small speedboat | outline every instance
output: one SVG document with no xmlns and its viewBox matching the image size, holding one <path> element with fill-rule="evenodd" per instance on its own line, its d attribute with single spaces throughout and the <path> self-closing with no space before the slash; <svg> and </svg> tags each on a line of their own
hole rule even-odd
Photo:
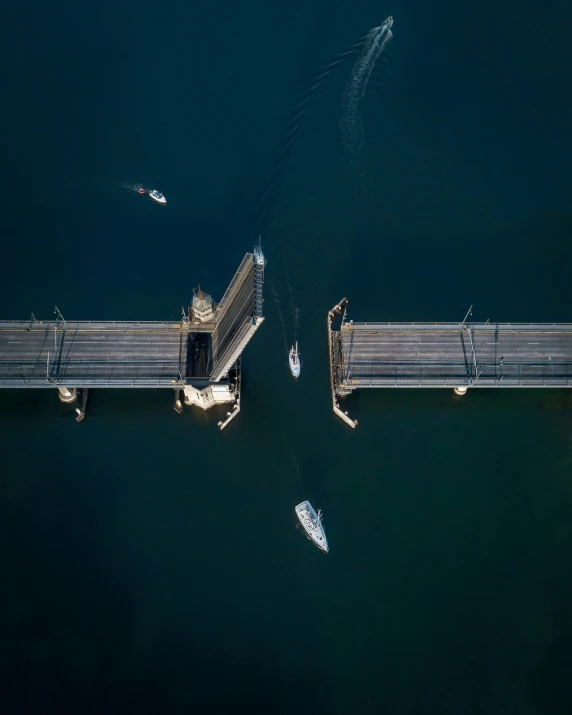
<svg viewBox="0 0 572 715">
<path fill-rule="evenodd" d="M 293 376 L 297 378 L 300 374 L 301 367 L 300 362 L 300 357 L 298 351 L 298 342 L 296 342 L 295 346 L 292 346 L 289 355 L 289 364 L 290 370 Z"/>
<path fill-rule="evenodd" d="M 166 198 L 164 196 L 161 192 L 154 189 L 155 190 L 153 190 L 149 192 L 149 196 L 155 201 L 162 204 L 166 204 L 167 202 Z"/>
<path fill-rule="evenodd" d="M 310 502 L 306 500 L 295 507 L 295 512 L 309 539 L 323 551 L 328 552 L 329 549 L 322 521 L 322 515 L 320 510 L 316 513 Z"/>
</svg>

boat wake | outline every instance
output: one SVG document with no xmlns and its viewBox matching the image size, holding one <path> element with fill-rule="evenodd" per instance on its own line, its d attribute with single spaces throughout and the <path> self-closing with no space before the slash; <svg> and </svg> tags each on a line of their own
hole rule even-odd
<svg viewBox="0 0 572 715">
<path fill-rule="evenodd" d="M 141 183 L 132 183 L 124 181 L 116 182 L 113 191 L 118 192 L 134 192 L 139 194 L 142 193 L 146 193 L 146 190 Z"/>
<path fill-rule="evenodd" d="M 293 287 L 290 281 L 287 262 L 284 252 L 284 247 L 282 246 L 283 267 L 284 271 L 283 280 L 288 296 L 282 299 L 275 283 L 271 280 L 268 281 L 272 297 L 272 301 L 277 314 L 283 341 L 285 354 L 289 356 L 290 352 L 290 345 L 288 335 L 293 326 L 294 338 L 294 344 L 299 340 L 300 318 L 300 309 L 296 304 Z M 279 276 L 281 283 L 283 276 Z M 281 293 L 284 295 L 284 286 Z M 288 360 L 290 363 L 290 356 Z"/>
<path fill-rule="evenodd" d="M 343 96 L 343 114 L 340 124 L 344 145 L 354 154 L 359 153 L 365 142 L 363 124 L 359 109 L 359 102 L 364 97 L 371 74 L 376 62 L 386 45 L 393 36 L 391 30 L 393 21 L 390 16 L 381 26 L 372 29 L 367 36 L 365 44 L 360 56 L 354 65 Z"/>
<path fill-rule="evenodd" d="M 294 325 L 294 340 L 297 341 L 299 336 L 300 312 L 300 308 L 295 304 L 294 293 L 289 278 L 287 262 L 283 252 L 283 261 L 285 277 L 285 281 L 288 289 L 289 297 L 289 306 Z"/>
<path fill-rule="evenodd" d="M 288 344 L 287 339 L 286 326 L 280 300 L 279 295 L 272 281 L 268 281 L 270 288 L 272 296 L 273 303 L 277 313 L 280 326 L 281 329 L 285 352 L 288 352 Z"/>
<path fill-rule="evenodd" d="M 101 194 L 146 193 L 147 191 L 140 182 L 133 182 L 115 179 L 107 176 L 93 175 L 84 175 L 68 182 L 69 188 L 77 191 L 86 192 L 97 195 Z"/>
<path fill-rule="evenodd" d="M 303 485 L 303 480 L 301 476 L 300 470 L 295 454 L 291 450 L 290 454 L 294 469 L 295 469 L 296 475 L 299 480 Z"/>
<path fill-rule="evenodd" d="M 285 182 L 301 144 L 304 130 L 308 127 L 310 118 L 317 105 L 317 101 L 335 76 L 335 71 L 348 57 L 352 55 L 363 45 L 363 39 L 339 53 L 321 68 L 303 88 L 298 102 L 290 119 L 283 129 L 274 157 L 266 168 L 262 185 L 253 203 L 253 212 L 251 220 L 253 232 L 258 234 L 267 232 L 269 224 L 277 210 Z"/>
<path fill-rule="evenodd" d="M 303 493 L 307 492 L 307 487 L 303 478 L 298 462 L 294 453 L 291 449 L 290 451 L 290 456 L 296 479 Z"/>
<path fill-rule="evenodd" d="M 295 305 L 293 301 L 293 296 L 291 299 L 291 307 L 294 320 L 295 330 L 295 340 L 298 341 L 299 329 L 299 325 L 300 311 L 299 307 Z"/>
</svg>

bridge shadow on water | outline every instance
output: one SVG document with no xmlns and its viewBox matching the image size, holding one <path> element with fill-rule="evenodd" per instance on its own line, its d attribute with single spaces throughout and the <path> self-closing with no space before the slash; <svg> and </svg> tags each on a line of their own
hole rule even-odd
<svg viewBox="0 0 572 715">
<path fill-rule="evenodd" d="M 431 389 L 396 388 L 392 389 L 367 389 L 357 390 L 339 402 L 341 409 L 349 412 L 350 418 L 359 420 L 357 430 L 369 434 L 381 430 L 378 439 L 383 441 L 396 431 L 406 435 L 407 441 L 413 444 L 420 438 L 427 439 L 433 434 L 436 439 L 462 438 L 470 441 L 470 434 L 459 434 L 459 429 L 470 430 L 482 424 L 483 434 L 488 435 L 488 425 L 504 426 L 511 432 L 513 419 L 530 418 L 543 413 L 547 415 L 568 413 L 572 404 L 571 390 L 546 388 L 532 389 L 470 388 L 464 396 L 458 396 L 449 388 Z"/>
<path fill-rule="evenodd" d="M 570 404 L 570 390 L 564 389 L 538 388 L 534 389 L 518 388 L 470 388 L 465 396 L 455 395 L 452 388 L 381 388 L 356 390 L 347 397 L 340 400 L 340 408 L 349 411 L 351 417 L 360 419 L 360 413 L 365 420 L 368 414 L 406 414 L 410 412 L 422 415 L 435 412 L 452 417 L 460 410 L 476 410 L 480 412 L 491 410 L 498 411 L 564 409 Z"/>
<path fill-rule="evenodd" d="M 136 424 L 140 422 L 143 428 L 147 420 L 152 416 L 155 424 L 167 426 L 182 420 L 186 423 L 190 420 L 195 423 L 216 426 L 219 420 L 223 419 L 232 405 L 226 404 L 216 405 L 207 410 L 186 406 L 181 416 L 174 412 L 174 389 L 109 389 L 95 388 L 89 390 L 87 405 L 87 422 L 82 428 L 92 429 L 88 425 L 106 424 L 127 419 Z M 30 420 L 30 432 L 34 430 L 33 423 L 37 420 L 41 421 L 43 430 L 47 419 L 48 423 L 60 419 L 68 419 L 72 421 L 76 415 L 75 409 L 80 406 L 80 398 L 71 404 L 63 404 L 58 398 L 57 389 L 20 389 L 0 391 L 0 424 L 4 420 L 23 419 Z"/>
</svg>

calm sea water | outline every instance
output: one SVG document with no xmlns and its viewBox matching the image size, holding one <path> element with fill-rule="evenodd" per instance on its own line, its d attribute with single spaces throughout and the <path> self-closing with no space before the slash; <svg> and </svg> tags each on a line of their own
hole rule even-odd
<svg viewBox="0 0 572 715">
<path fill-rule="evenodd" d="M 6 19 L 3 132 L 4 177 L 10 190 L 2 214 L 4 258 L 0 307 L 3 318 L 51 317 L 55 303 L 67 319 L 175 319 L 197 283 L 218 298 L 261 230 L 267 257 L 266 321 L 244 353 L 243 412 L 222 435 L 215 426 L 221 415 L 191 411 L 176 416 L 168 391 L 91 391 L 88 418 L 80 427 L 51 390 L 0 393 L 2 577 L 0 644 L 3 712 L 209 712 L 291 713 L 303 707 L 317 713 L 570 713 L 569 665 L 572 636 L 572 400 L 566 391 L 479 391 L 457 400 L 449 391 L 378 391 L 353 395 L 345 404 L 360 426 L 351 432 L 330 413 L 325 314 L 345 294 L 355 320 L 461 320 L 471 303 L 476 320 L 569 321 L 571 241 L 571 6 L 567 3 L 513 3 L 359 3 L 295 1 L 277 6 L 261 2 L 191 6 L 138 3 L 12 7 Z M 395 21 L 388 55 L 376 64 L 361 108 L 367 145 L 358 168 L 342 145 L 340 127 L 343 90 L 358 54 L 349 56 L 318 82 L 320 71 L 391 13 Z M 306 497 L 323 510 L 331 551 L 327 556 L 311 546 L 294 526 L 293 506 Z M 119 187 L 122 181 L 160 188 L 170 201 L 166 210 Z M 304 364 L 301 380 L 292 384 L 284 352 L 298 331 Z"/>
</svg>

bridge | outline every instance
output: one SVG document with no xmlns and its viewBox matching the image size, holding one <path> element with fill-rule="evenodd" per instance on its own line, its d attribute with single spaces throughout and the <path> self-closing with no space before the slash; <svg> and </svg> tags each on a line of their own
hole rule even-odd
<svg viewBox="0 0 572 715">
<path fill-rule="evenodd" d="M 341 418 L 355 426 L 339 408 L 336 398 L 345 396 L 359 388 L 453 388 L 458 395 L 465 394 L 469 388 L 482 387 L 496 388 L 521 387 L 572 387 L 572 323 L 529 323 L 467 322 L 471 309 L 462 323 L 420 323 L 356 322 L 347 320 L 347 302 L 345 298 L 328 313 L 328 330 L 331 386 L 334 411 L 339 410 Z M 333 322 L 338 316 L 342 319 L 339 329 L 333 330 Z"/>
<path fill-rule="evenodd" d="M 78 389 L 86 391 L 90 388 L 167 388 L 176 390 L 175 410 L 182 411 L 182 402 L 178 393 L 184 393 L 184 404 L 194 404 L 206 410 L 217 403 L 234 403 L 233 418 L 240 407 L 240 356 L 263 320 L 263 288 L 265 259 L 258 245 L 253 252 L 245 255 L 220 303 L 216 304 L 211 297 L 199 289 L 193 296 L 192 304 L 179 321 L 66 321 L 56 307 L 56 320 L 40 321 L 33 315 L 29 321 L 0 321 L 0 388 L 58 388 L 61 401 L 74 402 Z"/>
</svg>

